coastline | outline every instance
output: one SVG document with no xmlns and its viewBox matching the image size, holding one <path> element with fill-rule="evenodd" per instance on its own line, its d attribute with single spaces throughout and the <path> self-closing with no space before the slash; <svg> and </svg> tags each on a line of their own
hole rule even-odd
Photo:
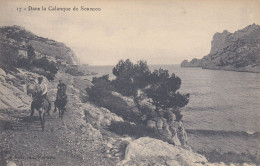
<svg viewBox="0 0 260 166">
<path fill-rule="evenodd" d="M 255 73 L 260 73 L 260 70 L 258 71 L 247 70 L 243 69 L 235 68 L 231 68 L 227 67 L 229 68 L 214 67 L 208 67 L 194 66 L 181 66 L 181 68 L 198 68 L 210 70 L 216 70 L 229 71 L 240 72 Z"/>
</svg>

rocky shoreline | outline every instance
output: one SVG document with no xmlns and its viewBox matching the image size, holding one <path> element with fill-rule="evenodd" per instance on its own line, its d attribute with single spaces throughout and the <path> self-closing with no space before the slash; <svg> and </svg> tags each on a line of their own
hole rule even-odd
<svg viewBox="0 0 260 166">
<path fill-rule="evenodd" d="M 248 26 L 241 30 L 231 33 L 225 30 L 221 33 L 216 33 L 213 37 L 211 44 L 211 50 L 209 54 L 200 59 L 193 58 L 190 62 L 187 60 L 182 61 L 181 67 L 199 67 L 204 69 L 233 71 L 244 72 L 260 73 L 260 44 L 259 46 L 260 26 L 253 24 Z"/>
</svg>

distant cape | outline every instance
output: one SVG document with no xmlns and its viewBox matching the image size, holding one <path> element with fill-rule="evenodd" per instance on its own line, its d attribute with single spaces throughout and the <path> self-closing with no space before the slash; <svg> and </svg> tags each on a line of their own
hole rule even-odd
<svg viewBox="0 0 260 166">
<path fill-rule="evenodd" d="M 247 72 L 251 72 L 260 73 L 260 25 L 253 24 L 248 26 L 241 30 L 231 33 L 225 30 L 221 33 L 215 33 L 212 40 L 211 45 L 211 50 L 209 54 L 200 59 L 193 58 L 190 62 L 187 60 L 182 61 L 181 67 L 200 67 L 206 69 L 221 70 L 225 70 Z"/>
</svg>

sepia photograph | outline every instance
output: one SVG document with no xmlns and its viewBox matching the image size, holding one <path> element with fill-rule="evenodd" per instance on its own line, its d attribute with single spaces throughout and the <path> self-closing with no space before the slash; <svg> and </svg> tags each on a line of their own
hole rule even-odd
<svg viewBox="0 0 260 166">
<path fill-rule="evenodd" d="M 0 0 L 0 166 L 256 166 L 260 165 L 260 0 L 254 0 L 100 0 Z"/>
</svg>

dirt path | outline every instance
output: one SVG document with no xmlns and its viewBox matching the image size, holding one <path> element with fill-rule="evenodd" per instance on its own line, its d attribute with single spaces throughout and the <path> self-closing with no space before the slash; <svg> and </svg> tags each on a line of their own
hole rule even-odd
<svg viewBox="0 0 260 166">
<path fill-rule="evenodd" d="M 104 157 L 104 149 L 106 138 L 100 136 L 100 132 L 96 130 L 90 125 L 85 123 L 84 114 L 80 108 L 80 101 L 77 94 L 78 90 L 73 87 L 73 77 L 66 75 L 58 75 L 56 79 L 48 85 L 49 91 L 48 93 L 51 101 L 55 101 L 57 81 L 61 78 L 68 87 L 67 92 L 68 98 L 67 111 L 64 116 L 63 120 L 58 119 L 58 113 L 53 113 L 53 102 L 52 105 L 52 109 L 51 116 L 46 117 L 45 131 L 41 131 L 40 122 L 36 111 L 33 118 L 29 118 L 30 111 L 2 110 L 0 113 L 0 165 L 5 165 L 9 160 L 19 165 L 23 166 L 38 165 L 85 165 L 89 166 L 96 165 L 115 165 L 116 159 Z"/>
</svg>

